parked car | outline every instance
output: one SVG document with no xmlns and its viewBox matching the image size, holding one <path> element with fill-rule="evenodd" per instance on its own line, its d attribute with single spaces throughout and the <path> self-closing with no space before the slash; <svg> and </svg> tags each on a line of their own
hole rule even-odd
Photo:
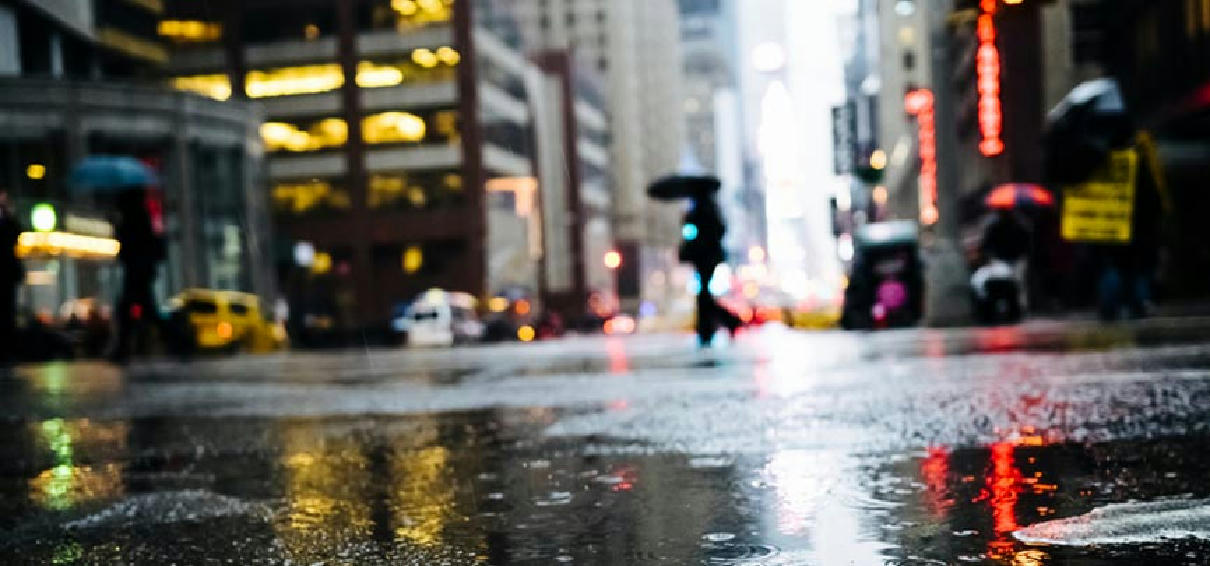
<svg viewBox="0 0 1210 566">
<path fill-rule="evenodd" d="M 263 353 L 283 348 L 288 344 L 284 327 L 280 324 L 265 319 L 258 297 L 248 293 L 202 289 L 191 289 L 183 292 L 169 302 L 170 320 L 175 324 L 185 326 L 186 336 L 192 340 L 193 349 L 203 352 L 237 352 Z"/>
<path fill-rule="evenodd" d="M 431 289 L 423 294 L 396 316 L 392 322 L 392 329 L 403 336 L 406 344 L 411 347 L 448 346 L 479 341 L 483 339 L 485 328 L 475 312 L 476 300 L 471 294 L 456 292 L 449 292 L 438 289 Z"/>
</svg>

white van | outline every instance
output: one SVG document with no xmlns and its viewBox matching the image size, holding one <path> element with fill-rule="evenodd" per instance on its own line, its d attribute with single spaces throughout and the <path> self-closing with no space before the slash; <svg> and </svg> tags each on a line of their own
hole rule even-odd
<svg viewBox="0 0 1210 566">
<path fill-rule="evenodd" d="M 450 346 L 463 343 L 476 342 L 482 339 L 484 332 L 484 325 L 478 319 L 474 309 L 476 300 L 471 294 L 433 289 L 423 294 L 404 311 L 402 315 L 391 322 L 395 331 L 406 335 L 406 343 L 412 347 Z"/>
</svg>

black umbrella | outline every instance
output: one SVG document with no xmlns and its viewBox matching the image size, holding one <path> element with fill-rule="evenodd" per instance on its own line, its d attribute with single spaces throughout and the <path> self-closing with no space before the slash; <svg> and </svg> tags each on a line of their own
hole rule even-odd
<svg viewBox="0 0 1210 566">
<path fill-rule="evenodd" d="M 717 178 L 710 176 L 669 176 L 652 183 L 648 188 L 648 196 L 658 200 L 674 200 L 684 198 L 698 198 L 711 195 L 719 191 L 721 184 Z"/>
<path fill-rule="evenodd" d="M 1128 112 L 1120 87 L 1115 80 L 1106 78 L 1085 82 L 1075 87 L 1047 116 L 1047 127 L 1044 140 L 1045 148 L 1046 174 L 1049 180 L 1061 184 L 1082 183 L 1104 163 L 1110 151 L 1130 146 L 1134 132 L 1134 125 Z"/>
</svg>

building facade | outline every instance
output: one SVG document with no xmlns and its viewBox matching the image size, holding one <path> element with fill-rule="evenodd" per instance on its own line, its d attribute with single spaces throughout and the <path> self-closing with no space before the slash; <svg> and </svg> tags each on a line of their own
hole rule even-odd
<svg viewBox="0 0 1210 566">
<path fill-rule="evenodd" d="M 72 168 L 89 155 L 116 155 L 134 157 L 159 174 L 168 255 L 158 289 L 160 300 L 191 287 L 252 291 L 269 300 L 275 289 L 271 268 L 263 263 L 272 242 L 261 185 L 263 166 L 258 111 L 254 105 L 220 102 L 146 83 L 145 77 L 155 76 L 167 52 L 155 34 L 159 13 L 157 2 L 0 2 L 0 28 L 18 33 L 0 33 L 0 53 L 6 54 L 0 79 L 0 187 L 7 189 L 17 206 L 17 214 L 31 232 L 30 245 L 21 246 L 30 275 L 22 303 L 36 313 L 59 315 L 84 299 L 101 307 L 114 304 L 119 280 L 111 242 L 114 212 L 99 196 L 79 192 L 68 183 Z M 62 247 L 37 245 L 46 238 L 70 242 Z"/>
<path fill-rule="evenodd" d="M 382 324 L 396 306 L 433 287 L 468 292 L 482 298 L 539 299 L 547 295 L 549 273 L 543 271 L 549 248 L 563 244 L 561 232 L 551 233 L 543 218 L 547 187 L 538 182 L 541 166 L 564 167 L 569 154 L 544 155 L 535 136 L 538 116 L 564 109 L 544 99 L 542 70 L 521 53 L 510 13 L 486 1 L 336 0 L 283 1 L 261 0 L 253 2 L 169 3 L 170 20 L 184 31 L 214 30 L 208 34 L 181 34 L 170 65 L 175 86 L 221 98 L 249 98 L 262 104 L 267 120 L 260 128 L 268 151 L 268 175 L 275 222 L 287 244 L 278 253 L 283 279 L 299 280 L 298 271 L 335 278 L 336 295 L 327 306 L 303 308 L 346 312 L 347 325 L 362 327 Z M 305 259 L 319 258 L 318 265 L 304 266 L 293 260 L 290 246 L 306 248 Z"/>
<path fill-rule="evenodd" d="M 656 178 L 677 171 L 684 139 L 680 44 L 678 35 L 668 31 L 678 29 L 678 6 L 674 0 L 600 2 L 593 0 L 554 2 L 546 0 L 518 0 L 511 3 L 527 50 L 568 49 L 599 73 L 605 85 L 612 135 L 610 149 L 613 183 L 613 224 L 617 247 L 630 268 L 619 270 L 618 291 L 628 311 L 637 308 L 640 299 L 666 304 L 672 291 L 667 283 L 676 265 L 675 250 L 679 240 L 679 207 L 656 203 L 646 197 L 645 187 Z"/>
</svg>

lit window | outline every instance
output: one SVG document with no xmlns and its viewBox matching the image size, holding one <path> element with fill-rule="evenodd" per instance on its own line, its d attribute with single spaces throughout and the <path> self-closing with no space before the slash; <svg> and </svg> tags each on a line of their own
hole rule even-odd
<svg viewBox="0 0 1210 566">
<path fill-rule="evenodd" d="M 427 128 L 424 120 L 413 114 L 402 112 L 386 112 L 366 117 L 363 121 L 363 138 L 367 144 L 374 144 L 400 142 L 418 142 L 424 139 Z"/>
<path fill-rule="evenodd" d="M 347 191 L 333 188 L 329 182 L 318 180 L 300 182 L 279 183 L 273 187 L 272 196 L 274 207 L 278 212 L 301 214 L 321 209 L 348 209 L 351 204 Z"/>
<path fill-rule="evenodd" d="M 158 35 L 176 43 L 202 43 L 218 41 L 222 36 L 222 25 L 214 22 L 171 20 L 159 21 L 157 28 Z"/>
<path fill-rule="evenodd" d="M 172 80 L 172 85 L 174 89 L 198 93 L 207 97 L 222 101 L 229 99 L 232 93 L 230 81 L 226 75 L 215 74 L 211 75 L 202 75 L 186 77 L 179 77 Z"/>
<path fill-rule="evenodd" d="M 452 18 L 452 12 L 453 0 L 391 0 L 390 4 L 396 18 L 396 28 L 400 31 L 404 31 L 433 24 L 449 22 Z"/>
</svg>

